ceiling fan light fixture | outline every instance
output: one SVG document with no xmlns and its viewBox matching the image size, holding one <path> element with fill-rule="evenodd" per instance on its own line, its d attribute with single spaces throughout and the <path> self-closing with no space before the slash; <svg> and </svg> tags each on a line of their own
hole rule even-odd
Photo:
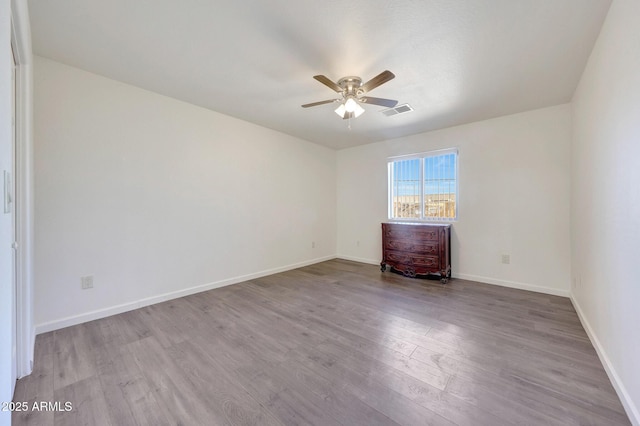
<svg viewBox="0 0 640 426">
<path fill-rule="evenodd" d="M 355 108 L 353 112 L 355 118 L 359 117 L 363 112 L 365 112 L 364 108 L 363 108 L 357 103 L 355 103 Z"/>
<path fill-rule="evenodd" d="M 357 102 L 351 97 L 350 97 L 345 101 L 344 105 L 347 112 L 355 112 L 357 107 L 359 106 Z"/>
<path fill-rule="evenodd" d="M 353 114 L 353 117 L 356 118 L 358 117 L 365 111 L 355 99 L 354 97 L 348 97 L 344 103 L 339 109 L 341 111 L 336 110 L 337 114 L 344 118 L 345 112 Z"/>
<path fill-rule="evenodd" d="M 334 111 L 337 115 L 344 119 L 346 117 L 350 114 L 352 114 L 351 117 L 356 118 L 360 116 L 365 110 L 360 106 L 358 102 L 357 102 L 351 98 L 345 102 L 340 104 L 338 108 Z"/>
</svg>

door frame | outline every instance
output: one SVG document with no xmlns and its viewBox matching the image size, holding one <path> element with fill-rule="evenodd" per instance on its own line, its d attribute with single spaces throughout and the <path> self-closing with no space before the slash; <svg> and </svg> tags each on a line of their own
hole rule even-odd
<svg viewBox="0 0 640 426">
<path fill-rule="evenodd" d="M 9 193 L 4 196 L 13 198 L 10 206 L 11 236 L 11 282 L 12 290 L 11 313 L 12 317 L 11 344 L 11 383 L 15 383 L 18 377 L 17 369 L 18 359 L 18 307 L 17 309 L 18 277 L 17 240 L 18 214 L 17 203 L 15 202 L 16 192 L 16 187 L 14 178 L 17 168 L 17 114 L 18 106 L 17 97 L 17 61 L 13 41 L 10 46 L 11 82 L 11 150 L 10 185 L 10 189 L 4 188 Z M 5 206 L 7 202 L 5 199 Z"/>
<path fill-rule="evenodd" d="M 17 248 L 15 252 L 16 308 L 16 364 L 17 379 L 32 373 L 35 338 L 35 331 L 33 323 L 33 205 L 33 144 L 32 140 L 33 118 L 33 85 L 32 66 L 33 60 L 27 0 L 11 0 L 11 44 L 16 62 L 15 72 L 16 108 L 15 115 L 15 164 L 13 175 L 15 192 L 14 197 Z"/>
</svg>

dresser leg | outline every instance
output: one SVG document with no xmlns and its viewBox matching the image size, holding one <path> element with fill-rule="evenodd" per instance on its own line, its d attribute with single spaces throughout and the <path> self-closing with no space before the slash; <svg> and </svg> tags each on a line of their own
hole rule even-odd
<svg viewBox="0 0 640 426">
<path fill-rule="evenodd" d="M 383 262 L 382 261 L 380 265 L 381 271 L 381 272 L 385 272 L 386 270 L 386 264 Z"/>
</svg>

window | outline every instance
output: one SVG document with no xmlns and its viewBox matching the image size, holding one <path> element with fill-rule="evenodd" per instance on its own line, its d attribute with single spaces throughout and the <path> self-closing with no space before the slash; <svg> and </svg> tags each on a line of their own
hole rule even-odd
<svg viewBox="0 0 640 426">
<path fill-rule="evenodd" d="M 458 153 L 456 149 L 450 149 L 407 156 L 390 158 L 388 164 L 389 188 L 389 219 L 446 220 L 455 220 L 457 216 L 457 161 Z"/>
</svg>

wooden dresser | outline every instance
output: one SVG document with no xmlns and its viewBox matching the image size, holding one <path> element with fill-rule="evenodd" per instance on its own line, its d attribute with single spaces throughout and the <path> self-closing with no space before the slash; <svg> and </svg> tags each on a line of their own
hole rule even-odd
<svg viewBox="0 0 640 426">
<path fill-rule="evenodd" d="M 380 265 L 383 273 L 386 269 L 387 265 L 409 277 L 414 277 L 418 275 L 439 274 L 442 283 L 446 283 L 451 275 L 451 259 L 450 242 L 451 224 L 438 224 L 395 222 L 382 223 L 383 258 Z"/>
</svg>

